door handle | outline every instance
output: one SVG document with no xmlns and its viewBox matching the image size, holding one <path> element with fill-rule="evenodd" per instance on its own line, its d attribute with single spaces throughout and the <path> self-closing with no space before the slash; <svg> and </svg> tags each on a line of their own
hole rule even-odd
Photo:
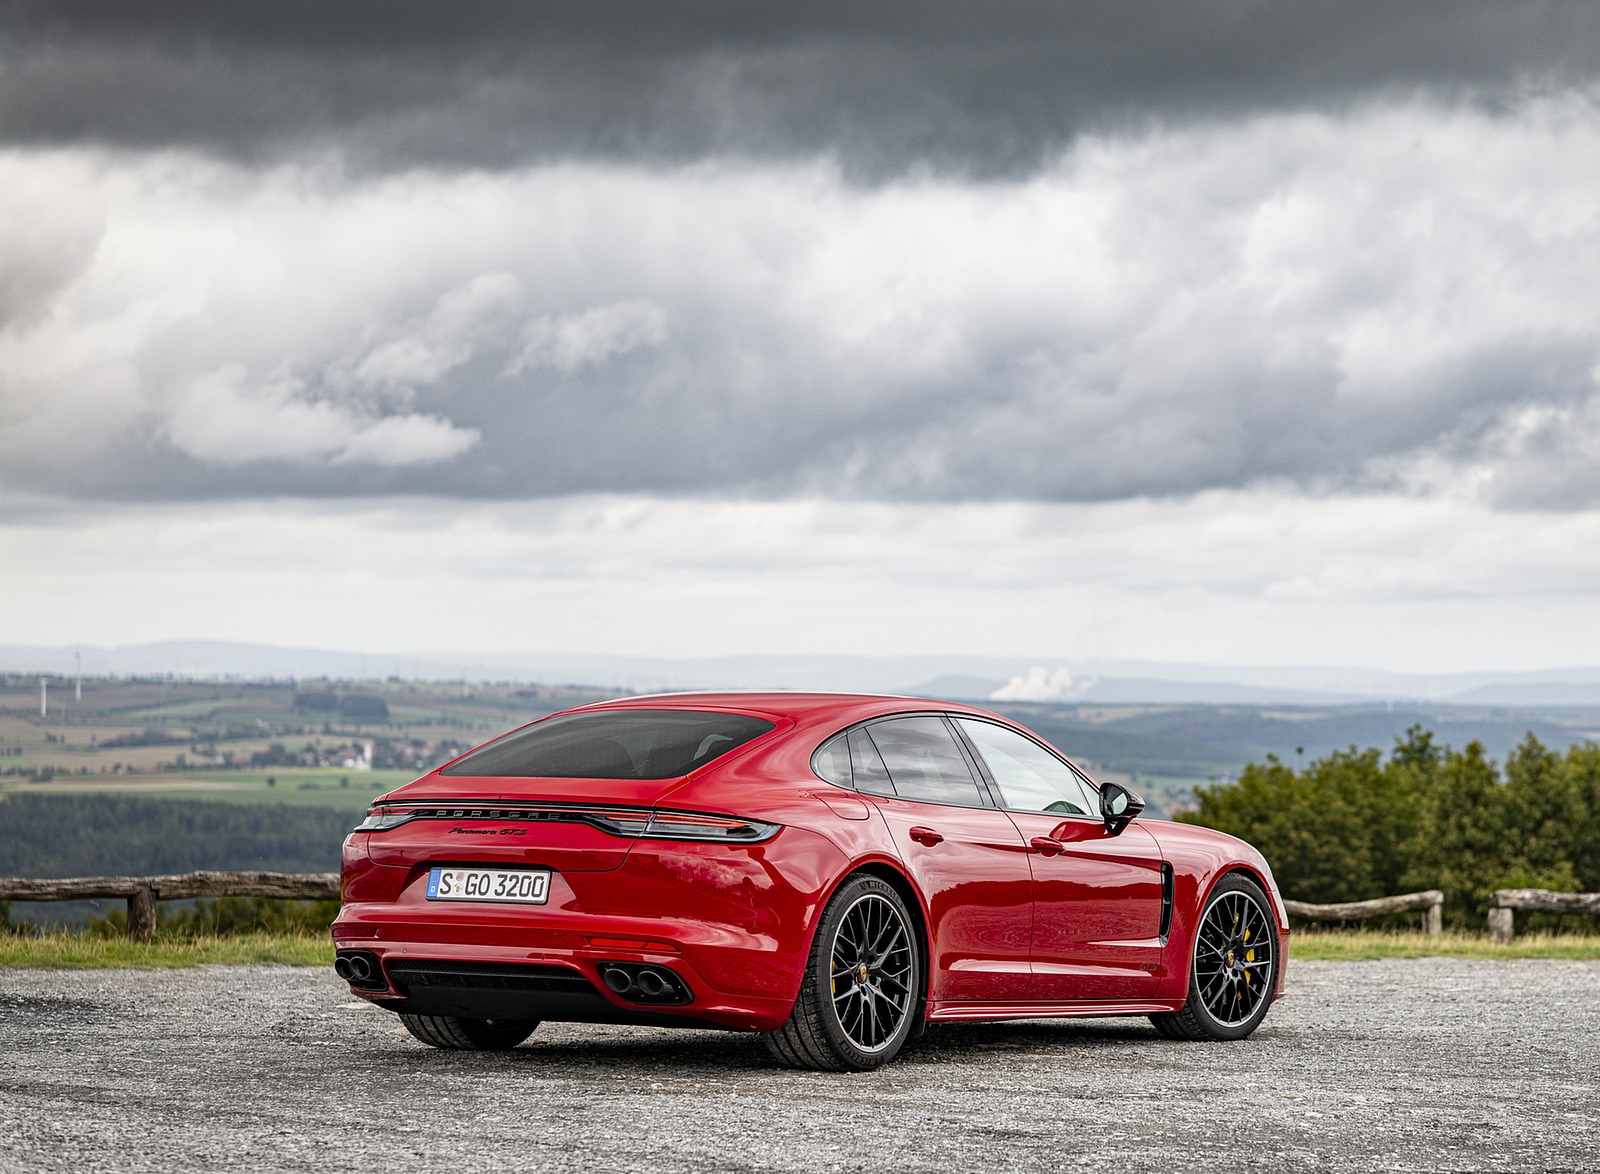
<svg viewBox="0 0 1600 1174">
<path fill-rule="evenodd" d="M 1051 837 L 1043 836 L 1035 836 L 1030 841 L 1030 847 L 1044 856 L 1054 856 L 1064 851 L 1064 845 L 1059 841 Z"/>
<path fill-rule="evenodd" d="M 939 833 L 929 828 L 917 826 L 910 829 L 909 834 L 911 839 L 924 845 L 930 847 L 934 846 L 943 841 L 944 837 Z"/>
</svg>

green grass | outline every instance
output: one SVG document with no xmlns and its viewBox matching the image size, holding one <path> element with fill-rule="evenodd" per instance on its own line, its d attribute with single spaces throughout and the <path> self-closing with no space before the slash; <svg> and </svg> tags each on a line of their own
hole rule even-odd
<svg viewBox="0 0 1600 1174">
<path fill-rule="evenodd" d="M 148 943 L 134 943 L 124 938 L 58 931 L 37 935 L 0 935 L 0 969 L 105 969 L 110 968 L 167 969 L 212 964 L 272 964 L 306 966 L 332 966 L 334 948 L 328 935 L 254 933 L 188 938 L 158 938 Z"/>
<path fill-rule="evenodd" d="M 1401 932 L 1318 930 L 1297 929 L 1291 939 L 1290 960 L 1361 961 L 1394 958 L 1444 957 L 1492 960 L 1533 959 L 1600 960 L 1600 935 L 1535 933 L 1517 934 L 1510 945 L 1496 945 L 1482 935 L 1453 931 L 1431 936 L 1417 931 Z"/>
</svg>

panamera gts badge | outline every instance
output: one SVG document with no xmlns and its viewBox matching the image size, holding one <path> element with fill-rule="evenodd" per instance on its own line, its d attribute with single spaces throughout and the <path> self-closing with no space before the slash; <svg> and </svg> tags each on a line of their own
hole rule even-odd
<svg viewBox="0 0 1600 1174">
<path fill-rule="evenodd" d="M 521 836 L 526 834 L 526 829 L 521 828 L 489 829 L 466 828 L 458 826 L 450 828 L 448 834 L 456 834 L 486 836 Z"/>
</svg>

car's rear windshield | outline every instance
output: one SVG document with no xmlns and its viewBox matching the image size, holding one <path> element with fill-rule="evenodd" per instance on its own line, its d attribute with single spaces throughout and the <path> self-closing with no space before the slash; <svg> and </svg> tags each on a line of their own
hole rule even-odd
<svg viewBox="0 0 1600 1174">
<path fill-rule="evenodd" d="M 774 723 L 745 715 L 699 711 L 657 710 L 618 710 L 570 714 L 551 718 L 496 740 L 442 770 L 441 774 L 466 776 L 623 779 L 665 779 L 683 776 L 774 728 Z"/>
</svg>

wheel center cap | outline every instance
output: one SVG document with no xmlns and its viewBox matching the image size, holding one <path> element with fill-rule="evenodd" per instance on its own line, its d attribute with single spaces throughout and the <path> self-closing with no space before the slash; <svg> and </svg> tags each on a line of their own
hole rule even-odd
<svg viewBox="0 0 1600 1174">
<path fill-rule="evenodd" d="M 1235 962 L 1235 955 L 1231 950 L 1227 956 L 1227 965 L 1230 967 L 1234 966 Z"/>
<path fill-rule="evenodd" d="M 858 965 L 858 973 L 860 981 L 864 983 L 868 980 L 868 965 L 864 962 Z"/>
</svg>

